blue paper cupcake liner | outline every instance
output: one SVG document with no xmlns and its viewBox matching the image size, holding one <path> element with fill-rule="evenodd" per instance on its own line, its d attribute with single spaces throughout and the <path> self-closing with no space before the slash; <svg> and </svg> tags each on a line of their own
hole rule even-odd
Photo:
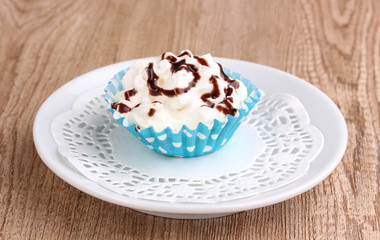
<svg viewBox="0 0 380 240">
<path fill-rule="evenodd" d="M 193 157 L 211 153 L 225 145 L 231 138 L 241 123 L 243 118 L 247 115 L 257 103 L 261 96 L 259 89 L 251 83 L 251 81 L 240 76 L 240 74 L 233 72 L 228 69 L 224 68 L 225 73 L 232 79 L 241 80 L 247 88 L 248 95 L 247 99 L 243 102 L 241 107 L 238 110 L 239 114 L 236 116 L 227 115 L 227 119 L 224 123 L 215 119 L 211 129 L 202 123 L 198 124 L 197 128 L 191 129 L 185 125 L 176 133 L 169 127 L 160 132 L 155 131 L 153 127 L 137 130 L 136 124 L 128 124 L 127 120 L 116 113 L 109 105 L 108 110 L 112 113 L 115 120 L 125 127 L 143 143 L 158 153 L 170 156 L 185 157 Z M 114 98 L 117 92 L 122 91 L 122 87 L 121 80 L 130 68 L 126 68 L 115 75 L 109 82 L 105 90 L 105 99 L 109 104 L 114 102 Z"/>
</svg>

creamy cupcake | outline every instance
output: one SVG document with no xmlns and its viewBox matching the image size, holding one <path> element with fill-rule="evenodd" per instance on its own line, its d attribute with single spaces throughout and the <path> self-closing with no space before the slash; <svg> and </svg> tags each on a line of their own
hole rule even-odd
<svg viewBox="0 0 380 240">
<path fill-rule="evenodd" d="M 105 98 L 109 105 L 109 109 L 113 114 L 114 118 L 146 145 L 157 152 L 165 155 L 187 157 L 197 156 L 213 152 L 228 142 L 239 125 L 243 117 L 247 115 L 260 98 L 260 92 L 249 80 L 242 78 L 237 74 L 223 68 L 220 64 L 215 62 L 210 54 L 195 56 L 188 50 L 184 50 L 177 56 L 169 52 L 164 53 L 151 62 L 141 61 L 136 62 L 134 67 L 126 69 L 116 74 L 105 89 L 106 94 Z"/>
</svg>

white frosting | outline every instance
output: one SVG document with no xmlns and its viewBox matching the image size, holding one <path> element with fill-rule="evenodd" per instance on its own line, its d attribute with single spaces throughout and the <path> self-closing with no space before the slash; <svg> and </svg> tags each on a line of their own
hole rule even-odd
<svg viewBox="0 0 380 240">
<path fill-rule="evenodd" d="M 177 88 L 185 88 L 193 81 L 195 76 L 191 70 L 185 66 L 179 67 L 178 70 L 173 72 L 172 64 L 167 58 L 175 57 L 175 63 L 184 59 L 186 64 L 190 64 L 196 68 L 200 78 L 196 83 L 195 87 L 190 88 L 187 92 L 173 96 L 168 96 L 162 93 L 154 97 L 150 92 L 148 81 L 148 67 L 151 63 L 144 61 L 137 61 L 134 66 L 126 74 L 121 81 L 124 90 L 116 94 L 115 101 L 126 105 L 133 110 L 126 113 L 116 113 L 124 117 L 129 125 L 135 123 L 142 129 L 153 126 L 156 131 L 161 131 L 170 126 L 174 132 L 178 132 L 183 125 L 187 125 L 190 129 L 195 129 L 200 122 L 211 128 L 215 118 L 222 122 L 226 120 L 226 114 L 216 108 L 226 107 L 223 101 L 227 95 L 225 89 L 229 88 L 230 82 L 224 80 L 221 74 L 220 66 L 213 60 L 211 55 L 207 54 L 199 57 L 207 61 L 207 66 L 201 64 L 188 49 L 180 53 L 188 52 L 180 58 L 169 52 L 165 53 L 161 56 L 153 60 L 153 70 L 157 77 L 157 86 L 165 90 L 171 90 Z M 238 109 L 243 101 L 247 98 L 247 90 L 243 83 L 239 81 L 239 87 L 230 89 L 232 92 L 228 98 L 232 100 L 232 107 Z M 214 75 L 220 95 L 214 99 L 208 97 L 209 105 L 201 98 L 206 94 L 212 92 L 214 86 L 210 79 Z M 132 90 L 137 93 L 132 96 L 126 101 L 124 91 Z"/>
</svg>

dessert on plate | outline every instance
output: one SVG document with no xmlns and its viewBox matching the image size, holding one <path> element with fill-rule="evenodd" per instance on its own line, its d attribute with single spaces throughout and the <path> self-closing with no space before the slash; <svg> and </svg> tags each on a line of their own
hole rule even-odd
<svg viewBox="0 0 380 240">
<path fill-rule="evenodd" d="M 190 157 L 211 153 L 226 144 L 230 139 L 242 120 L 251 110 L 258 101 L 261 95 L 259 90 L 248 80 L 235 73 L 223 68 L 220 64 L 215 62 L 210 54 L 195 57 L 190 50 L 184 50 L 178 55 L 168 52 L 164 53 L 150 62 L 141 60 L 136 62 L 133 68 L 128 68 L 121 71 L 114 76 L 105 89 L 106 94 L 105 98 L 109 105 L 109 110 L 113 113 L 113 117 L 147 146 L 159 153 L 171 156 Z"/>
</svg>

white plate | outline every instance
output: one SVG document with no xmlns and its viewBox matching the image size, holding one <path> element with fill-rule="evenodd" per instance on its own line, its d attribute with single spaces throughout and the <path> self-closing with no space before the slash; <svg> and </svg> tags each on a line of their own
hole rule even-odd
<svg viewBox="0 0 380 240">
<path fill-rule="evenodd" d="M 347 128 L 342 114 L 333 102 L 319 90 L 306 82 L 290 74 L 265 66 L 243 61 L 223 58 L 215 58 L 217 62 L 249 79 L 253 80 L 256 86 L 268 93 L 288 93 L 297 97 L 303 104 L 309 114 L 311 124 L 317 127 L 322 133 L 324 137 L 324 145 L 319 155 L 314 159 L 305 175 L 289 185 L 248 198 L 233 201 L 210 204 L 190 203 L 172 203 L 131 198 L 109 190 L 83 176 L 66 161 L 57 155 L 57 148 L 50 131 L 50 126 L 54 117 L 63 112 L 70 110 L 76 98 L 90 89 L 100 86 L 105 86 L 109 79 L 120 70 L 133 65 L 135 60 L 128 61 L 107 66 L 87 73 L 67 83 L 51 95 L 42 105 L 36 116 L 33 129 L 35 146 L 42 159 L 49 168 L 65 181 L 77 188 L 91 195 L 106 201 L 135 209 L 147 213 L 165 217 L 184 218 L 206 218 L 222 216 L 237 212 L 265 206 L 280 202 L 305 192 L 319 183 L 333 171 L 343 156 L 347 143 Z"/>
</svg>

